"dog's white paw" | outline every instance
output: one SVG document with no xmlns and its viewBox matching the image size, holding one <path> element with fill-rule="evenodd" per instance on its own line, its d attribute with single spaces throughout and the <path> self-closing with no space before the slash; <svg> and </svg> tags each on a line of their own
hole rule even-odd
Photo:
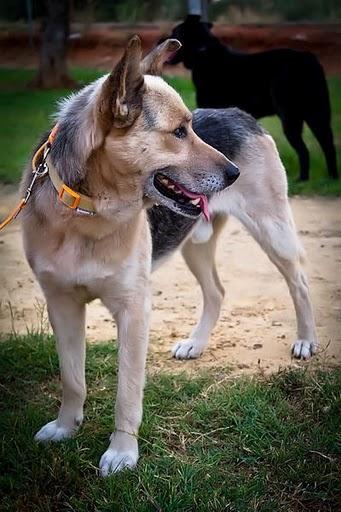
<svg viewBox="0 0 341 512">
<path fill-rule="evenodd" d="M 292 353 L 293 357 L 306 360 L 308 359 L 316 353 L 317 349 L 317 345 L 312 341 L 301 339 L 299 339 L 293 343 L 292 348 Z"/>
<path fill-rule="evenodd" d="M 68 438 L 73 436 L 76 430 L 75 429 L 60 425 L 57 419 L 48 423 L 41 428 L 36 434 L 34 438 L 37 442 L 57 442 L 63 439 Z"/>
<path fill-rule="evenodd" d="M 138 451 L 138 445 L 136 437 L 127 433 L 121 431 L 117 431 L 112 434 L 110 446 L 102 456 L 100 460 L 99 467 L 101 476 L 105 477 L 111 474 L 116 473 L 125 469 L 131 469 L 135 467 L 137 463 L 139 454 Z"/>
<path fill-rule="evenodd" d="M 205 343 L 199 343 L 198 341 L 190 339 L 186 339 L 175 344 L 171 351 L 174 358 L 179 359 L 192 359 L 197 358 L 201 355 L 207 344 Z"/>
<path fill-rule="evenodd" d="M 129 451 L 118 451 L 110 448 L 102 455 L 99 466 L 100 470 L 100 474 L 104 477 L 109 475 L 123 470 L 124 469 L 131 469 L 135 467 L 138 459 L 138 455 L 133 452 Z"/>
</svg>

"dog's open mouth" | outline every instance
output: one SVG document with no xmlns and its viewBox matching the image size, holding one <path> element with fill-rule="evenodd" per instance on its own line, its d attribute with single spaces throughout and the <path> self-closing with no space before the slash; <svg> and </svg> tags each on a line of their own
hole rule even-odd
<svg viewBox="0 0 341 512">
<path fill-rule="evenodd" d="M 163 196 L 176 202 L 180 210 L 185 214 L 192 217 L 199 216 L 202 212 L 208 222 L 209 220 L 208 199 L 206 195 L 192 192 L 180 185 L 161 173 L 155 173 L 153 183 L 157 191 Z"/>
</svg>

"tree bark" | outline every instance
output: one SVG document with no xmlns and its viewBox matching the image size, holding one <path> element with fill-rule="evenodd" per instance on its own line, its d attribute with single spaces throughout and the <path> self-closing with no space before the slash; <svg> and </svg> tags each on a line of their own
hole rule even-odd
<svg viewBox="0 0 341 512">
<path fill-rule="evenodd" d="M 41 43 L 39 68 L 38 73 L 32 84 L 33 86 L 45 89 L 64 88 L 74 87 L 78 85 L 68 74 L 66 58 L 67 44 L 69 33 L 69 23 L 70 25 L 69 13 L 70 7 L 69 0 L 44 0 L 46 12 L 42 25 L 42 38 Z"/>
</svg>

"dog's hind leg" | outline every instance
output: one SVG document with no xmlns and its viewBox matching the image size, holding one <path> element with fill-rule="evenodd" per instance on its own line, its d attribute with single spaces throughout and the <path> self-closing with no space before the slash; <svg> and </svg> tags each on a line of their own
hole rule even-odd
<svg viewBox="0 0 341 512">
<path fill-rule="evenodd" d="M 49 317 L 55 335 L 59 358 L 62 388 L 62 401 L 57 419 L 48 423 L 39 430 L 35 437 L 36 441 L 57 441 L 72 436 L 83 421 L 83 407 L 86 396 L 85 371 L 85 305 L 69 296 L 55 293 L 51 294 L 46 293 Z"/>
<path fill-rule="evenodd" d="M 309 173 L 310 159 L 308 150 L 302 136 L 303 123 L 303 119 L 294 118 L 282 116 L 281 119 L 284 133 L 287 139 L 298 155 L 300 167 L 300 173 L 299 178 L 301 181 L 305 181 L 309 179 Z"/>
<path fill-rule="evenodd" d="M 291 296 L 295 307 L 297 323 L 297 339 L 292 346 L 292 352 L 295 357 L 300 358 L 307 359 L 316 352 L 317 346 L 317 339 L 314 319 L 312 307 L 309 296 L 308 282 L 304 271 L 301 264 L 303 257 L 303 251 L 301 250 L 293 224 L 289 215 L 284 218 L 280 216 L 274 217 L 269 217 L 257 212 L 257 221 L 249 217 L 245 211 L 239 218 L 248 230 L 257 241 L 284 277 L 288 285 Z"/>
<path fill-rule="evenodd" d="M 255 152 L 247 157 L 244 169 L 245 175 L 241 176 L 238 194 L 242 192 L 231 211 L 245 226 L 285 278 L 295 307 L 297 323 L 297 339 L 292 347 L 292 352 L 295 357 L 307 359 L 317 351 L 317 338 L 313 311 L 310 299 L 307 279 L 302 264 L 304 257 L 304 252 L 297 235 L 287 195 L 287 188 L 284 170 L 274 143 L 270 136 L 266 136 L 256 142 L 258 148 L 259 156 Z M 250 171 L 245 167 L 250 165 Z"/>
<path fill-rule="evenodd" d="M 337 162 L 336 153 L 330 121 L 330 117 L 326 119 L 326 115 L 318 115 L 314 112 L 309 112 L 306 117 L 306 121 L 319 143 L 324 153 L 328 171 L 330 177 L 334 179 L 338 178 Z"/>
<path fill-rule="evenodd" d="M 216 270 L 215 261 L 215 251 L 217 238 L 228 217 L 221 215 L 216 215 L 213 220 L 211 225 L 205 222 L 200 226 L 196 227 L 191 237 L 184 245 L 182 251 L 183 256 L 188 266 L 198 281 L 201 287 L 203 295 L 203 308 L 200 320 L 193 330 L 189 338 L 179 342 L 173 347 L 172 352 L 173 356 L 178 359 L 187 359 L 199 357 L 208 344 L 210 335 L 218 319 L 224 295 L 224 289 L 220 281 Z"/>
</svg>

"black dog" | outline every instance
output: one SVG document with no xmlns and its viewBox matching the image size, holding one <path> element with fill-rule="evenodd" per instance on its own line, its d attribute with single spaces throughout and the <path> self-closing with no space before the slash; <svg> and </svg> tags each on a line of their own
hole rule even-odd
<svg viewBox="0 0 341 512">
<path fill-rule="evenodd" d="M 325 155 L 329 174 L 333 179 L 338 177 L 335 149 L 331 127 L 331 115 L 328 89 L 323 69 L 316 57 L 312 53 L 287 49 L 277 49 L 251 54 L 244 53 L 227 48 L 210 32 L 211 24 L 200 21 L 200 16 L 189 15 L 185 21 L 174 29 L 171 36 L 179 40 L 183 46 L 169 61 L 171 65 L 182 61 L 187 68 L 192 70 L 192 76 L 195 87 L 198 106 L 204 108 L 222 108 L 236 106 L 257 118 L 278 114 L 281 120 L 284 132 L 289 142 L 298 154 L 300 165 L 300 180 L 309 180 L 309 152 L 302 138 L 303 121 L 306 122 L 319 142 Z"/>
</svg>

